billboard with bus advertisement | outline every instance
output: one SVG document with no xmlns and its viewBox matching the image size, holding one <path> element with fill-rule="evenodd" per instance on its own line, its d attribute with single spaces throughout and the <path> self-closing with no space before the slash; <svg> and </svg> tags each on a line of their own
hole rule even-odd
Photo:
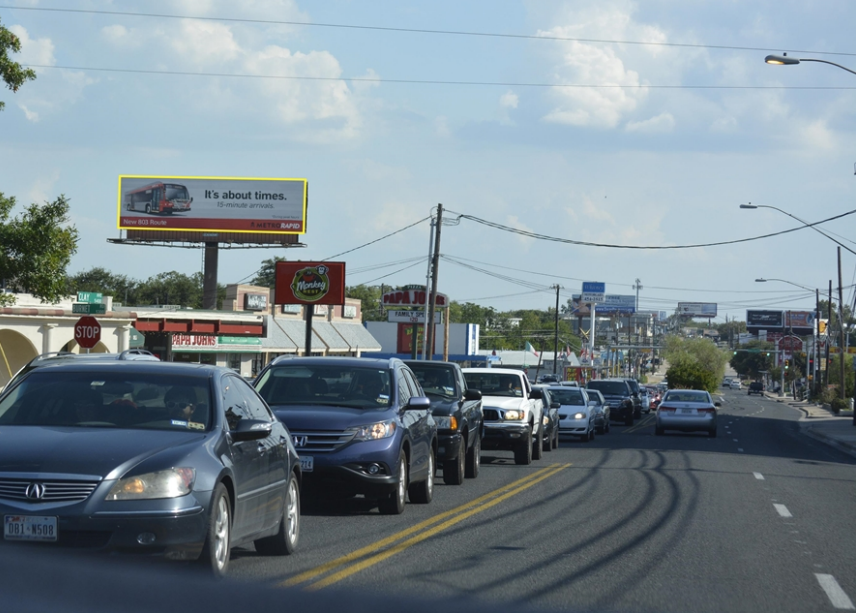
<svg viewBox="0 0 856 613">
<path fill-rule="evenodd" d="M 274 304 L 304 304 L 327 305 L 342 305 L 345 301 L 345 262 L 292 262 L 280 261 L 276 263 L 274 299 Z"/>
<path fill-rule="evenodd" d="M 679 302 L 677 308 L 678 314 L 682 315 L 707 318 L 713 318 L 717 317 L 717 303 Z"/>
<path fill-rule="evenodd" d="M 306 232 L 306 212 L 308 201 L 308 181 L 304 179 L 120 175 L 118 191 L 118 228 L 128 230 L 176 230 L 196 232 L 235 232 L 277 234 L 302 234 Z"/>
<path fill-rule="evenodd" d="M 812 334 L 814 330 L 815 317 L 815 313 L 810 311 L 785 311 L 785 327 L 798 334 Z"/>
</svg>

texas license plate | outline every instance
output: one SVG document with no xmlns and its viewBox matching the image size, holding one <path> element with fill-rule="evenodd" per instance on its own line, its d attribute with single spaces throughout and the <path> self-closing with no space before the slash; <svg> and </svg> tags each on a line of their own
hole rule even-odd
<svg viewBox="0 0 856 613">
<path fill-rule="evenodd" d="M 57 528 L 57 518 L 53 516 L 32 516 L 6 515 L 4 522 L 4 539 L 9 540 L 42 541 L 56 541 L 58 533 Z"/>
<path fill-rule="evenodd" d="M 314 468 L 314 456 L 300 456 L 300 460 L 301 470 L 304 472 L 312 472 Z"/>
<path fill-rule="evenodd" d="M 685 408 L 680 411 L 683 414 L 691 414 L 694 412 L 693 409 L 687 409 Z"/>
</svg>

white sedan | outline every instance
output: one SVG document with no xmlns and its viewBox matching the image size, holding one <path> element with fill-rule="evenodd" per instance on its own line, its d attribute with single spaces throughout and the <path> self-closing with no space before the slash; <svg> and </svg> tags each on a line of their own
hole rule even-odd
<svg viewBox="0 0 856 613">
<path fill-rule="evenodd" d="M 741 384 L 740 380 L 736 379 L 732 379 L 729 385 L 730 389 L 735 390 L 740 390 L 741 388 Z"/>
<path fill-rule="evenodd" d="M 550 386 L 549 390 L 552 400 L 560 404 L 559 413 L 559 435 L 571 435 L 579 437 L 584 441 L 594 440 L 596 428 L 597 407 L 589 406 L 589 399 L 585 389 L 566 386 Z"/>
</svg>

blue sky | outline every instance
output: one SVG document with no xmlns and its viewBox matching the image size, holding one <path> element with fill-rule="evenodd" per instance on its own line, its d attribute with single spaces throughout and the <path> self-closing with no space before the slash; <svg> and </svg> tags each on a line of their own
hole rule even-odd
<svg viewBox="0 0 856 613">
<path fill-rule="evenodd" d="M 812 222 L 856 209 L 856 89 L 662 89 L 662 85 L 856 88 L 856 76 L 822 63 L 775 68 L 762 62 L 767 52 L 825 59 L 856 69 L 856 54 L 853 41 L 856 6 L 851 2 L 736 2 L 499 0 L 459 2 L 243 0 L 4 0 L 0 20 L 23 39 L 22 62 L 41 65 L 248 75 L 244 78 L 161 75 L 47 68 L 17 93 L 1 90 L 7 108 L 0 116 L 0 190 L 25 204 L 67 195 L 82 239 L 70 273 L 100 265 L 139 280 L 170 269 L 189 274 L 202 269 L 202 251 L 114 245 L 116 182 L 119 174 L 276 177 L 307 177 L 310 184 L 307 248 L 298 250 L 234 250 L 221 252 L 219 282 L 231 284 L 251 276 L 264 258 L 324 259 L 424 219 L 439 201 L 449 211 L 560 238 L 624 245 L 680 245 L 732 240 L 788 229 L 796 224 L 775 210 L 739 210 L 739 203 L 771 204 Z M 442 259 L 439 289 L 454 299 L 505 309 L 550 307 L 556 298 L 549 286 L 560 283 L 562 300 L 579 291 L 581 280 L 606 281 L 608 293 L 630 294 L 636 278 L 642 280 L 641 308 L 673 311 L 678 301 L 718 302 L 720 318 L 744 318 L 746 308 L 812 308 L 808 292 L 780 282 L 755 283 L 755 278 L 780 278 L 813 288 L 836 278 L 834 243 L 810 230 L 736 245 L 686 250 L 646 251 L 584 247 L 530 239 L 463 220 L 443 228 L 441 253 L 526 284 L 507 282 Z M 403 284 L 424 282 L 429 225 L 423 224 L 345 256 L 349 284 Z M 460 36 L 275 24 L 271 20 L 532 35 L 539 39 Z M 255 20 L 246 22 L 21 10 L 51 7 Z M 508 85 L 437 85 L 392 83 L 383 79 L 500 82 Z M 854 237 L 856 214 L 823 227 L 847 238 Z M 856 255 L 844 252 L 844 284 L 856 283 Z M 252 78 L 261 74 L 330 77 L 329 82 Z M 579 39 L 706 45 L 702 47 L 583 42 Z M 559 84 L 621 85 L 625 88 L 554 87 Z"/>
</svg>

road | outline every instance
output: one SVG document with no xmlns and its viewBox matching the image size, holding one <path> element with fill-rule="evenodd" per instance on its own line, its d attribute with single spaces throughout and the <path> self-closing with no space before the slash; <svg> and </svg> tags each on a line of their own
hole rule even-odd
<svg viewBox="0 0 856 613">
<path fill-rule="evenodd" d="M 235 551 L 230 572 L 241 580 L 316 589 L 354 588 L 380 594 L 435 597 L 474 598 L 482 602 L 523 603 L 541 608 L 606 611 L 783 612 L 834 611 L 856 600 L 856 472 L 856 460 L 799 433 L 799 410 L 740 391 L 723 391 L 717 439 L 701 433 L 653 436 L 653 414 L 629 427 L 613 425 L 611 432 L 589 443 L 563 439 L 559 449 L 528 466 L 514 466 L 510 452 L 484 452 L 481 476 L 458 487 L 438 484 L 431 505 L 408 505 L 403 516 L 380 516 L 355 500 L 345 505 L 309 509 L 304 513 L 299 553 L 289 558 L 262 558 L 250 549 Z"/>
</svg>

